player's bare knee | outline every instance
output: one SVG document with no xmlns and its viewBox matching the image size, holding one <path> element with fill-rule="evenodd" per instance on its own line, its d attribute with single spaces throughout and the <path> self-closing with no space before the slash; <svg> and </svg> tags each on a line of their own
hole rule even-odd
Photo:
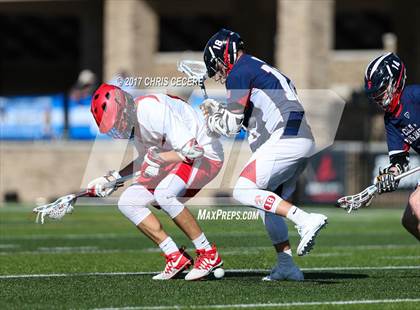
<svg viewBox="0 0 420 310">
<path fill-rule="evenodd" d="M 412 225 L 411 224 L 412 220 L 411 222 L 410 216 L 406 213 L 408 212 L 404 212 L 403 217 L 402 215 L 401 222 L 402 226 L 408 230 L 410 230 Z"/>
<path fill-rule="evenodd" d="M 420 213 L 420 191 L 418 189 L 409 196 L 409 200 L 408 203 L 411 210 L 414 215 L 418 215 L 416 216 L 420 221 L 419 217 Z"/>
<path fill-rule="evenodd" d="M 154 197 L 156 201 L 159 205 L 172 219 L 176 217 L 179 213 L 181 213 L 184 208 L 184 206 L 177 198 L 175 194 L 170 191 L 166 189 L 162 189 L 156 188 L 154 193 Z"/>
</svg>

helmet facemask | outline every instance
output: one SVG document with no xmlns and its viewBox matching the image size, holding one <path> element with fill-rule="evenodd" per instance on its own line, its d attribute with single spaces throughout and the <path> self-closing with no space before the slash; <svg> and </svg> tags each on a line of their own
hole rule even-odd
<svg viewBox="0 0 420 310">
<path fill-rule="evenodd" d="M 221 83 L 221 84 L 225 84 L 227 76 L 227 66 L 221 61 L 217 59 L 216 60 L 216 68 L 217 68 L 215 73 L 212 77 L 215 81 Z"/>
<path fill-rule="evenodd" d="M 130 139 L 134 137 L 134 127 L 136 116 L 135 106 L 133 98 L 129 94 L 124 91 L 116 92 L 116 102 L 118 106 L 118 113 L 113 127 L 107 133 L 107 135 L 115 139 Z"/>
<path fill-rule="evenodd" d="M 220 83 L 223 84 L 225 83 L 227 76 L 227 66 L 220 58 L 216 57 L 211 47 L 208 48 L 209 55 L 207 57 L 211 59 L 209 59 L 207 65 L 206 63 L 207 71 L 207 76 Z"/>
<path fill-rule="evenodd" d="M 368 93 L 368 98 L 371 102 L 376 104 L 382 109 L 386 111 L 388 108 L 391 102 L 393 96 L 394 90 L 394 88 L 392 84 L 388 84 L 380 88 L 376 91 L 369 94 Z"/>
<path fill-rule="evenodd" d="M 367 94 L 368 98 L 371 102 L 376 104 L 382 109 L 386 112 L 391 112 L 395 107 L 394 101 L 398 101 L 405 83 L 405 77 L 405 72 L 401 72 L 404 76 L 400 77 L 398 81 L 395 81 L 395 79 L 392 79 L 387 83 L 381 87 L 377 90 Z"/>
</svg>

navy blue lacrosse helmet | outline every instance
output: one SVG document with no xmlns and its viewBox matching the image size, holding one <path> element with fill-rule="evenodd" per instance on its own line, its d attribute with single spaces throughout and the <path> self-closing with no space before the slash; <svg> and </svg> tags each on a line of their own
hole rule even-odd
<svg viewBox="0 0 420 310">
<path fill-rule="evenodd" d="M 365 91 L 370 102 L 378 104 L 381 108 L 387 112 L 390 112 L 394 111 L 399 102 L 400 97 L 406 80 L 406 72 L 405 65 L 397 55 L 393 53 L 387 53 L 376 58 L 370 62 L 365 71 Z"/>
<path fill-rule="evenodd" d="M 204 61 L 207 69 L 207 73 L 210 78 L 216 74 L 218 70 L 218 64 L 220 64 L 226 68 L 228 73 L 229 73 L 237 59 L 237 51 L 244 48 L 244 43 L 239 34 L 235 32 L 226 29 L 222 29 L 211 37 L 207 43 L 204 52 Z"/>
</svg>

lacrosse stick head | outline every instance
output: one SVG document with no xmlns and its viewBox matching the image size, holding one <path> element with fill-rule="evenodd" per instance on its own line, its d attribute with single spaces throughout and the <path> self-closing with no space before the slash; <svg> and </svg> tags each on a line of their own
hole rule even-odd
<svg viewBox="0 0 420 310">
<path fill-rule="evenodd" d="M 77 197 L 75 194 L 72 194 L 61 197 L 52 203 L 36 207 L 32 211 L 37 214 L 36 219 L 36 223 L 44 224 L 45 216 L 47 216 L 52 219 L 56 220 L 60 220 L 62 218 L 67 214 L 72 212 L 74 208 L 73 205 L 75 202 Z"/>
<path fill-rule="evenodd" d="M 185 73 L 188 77 L 192 79 L 200 86 L 202 86 L 207 77 L 207 69 L 204 62 L 203 61 L 193 60 L 182 60 L 177 63 L 178 72 L 179 71 Z"/>
<path fill-rule="evenodd" d="M 357 194 L 348 196 L 342 197 L 337 201 L 336 205 L 341 208 L 346 209 L 349 214 L 352 210 L 356 210 L 362 207 L 368 207 L 371 203 L 377 191 L 377 189 L 376 185 L 371 185 L 363 191 Z"/>
</svg>

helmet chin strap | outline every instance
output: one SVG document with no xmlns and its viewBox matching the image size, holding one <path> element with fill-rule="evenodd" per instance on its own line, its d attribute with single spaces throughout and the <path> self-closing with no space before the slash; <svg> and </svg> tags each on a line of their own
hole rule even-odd
<svg viewBox="0 0 420 310">
<path fill-rule="evenodd" d="M 401 92 L 398 92 L 398 93 L 394 95 L 388 108 L 387 111 L 388 112 L 392 114 L 395 114 L 399 109 L 400 102 Z"/>
<path fill-rule="evenodd" d="M 402 64 L 402 69 L 399 77 L 397 82 L 395 95 L 394 95 L 390 104 L 390 113 L 394 114 L 398 113 L 399 108 L 400 100 L 401 95 L 404 88 L 405 81 L 405 77 L 404 64 Z M 402 83 L 402 85 L 399 84 Z"/>
</svg>

